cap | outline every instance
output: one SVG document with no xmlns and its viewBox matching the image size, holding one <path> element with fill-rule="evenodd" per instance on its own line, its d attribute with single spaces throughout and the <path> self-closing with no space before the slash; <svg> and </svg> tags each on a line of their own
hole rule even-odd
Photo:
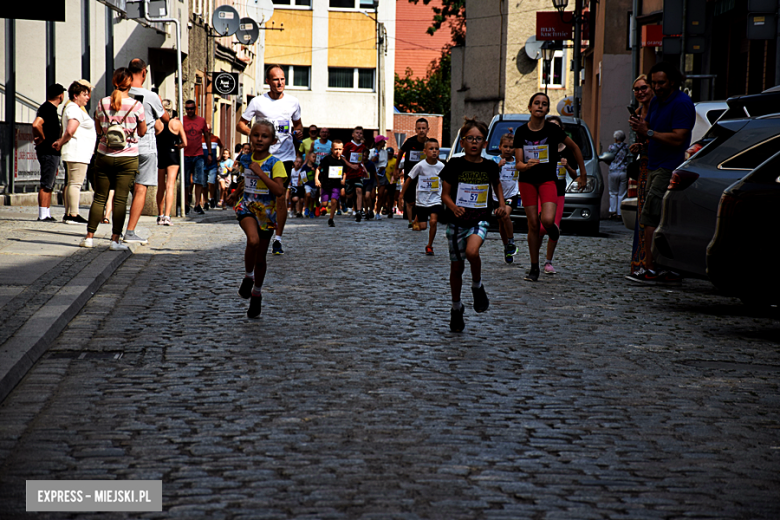
<svg viewBox="0 0 780 520">
<path fill-rule="evenodd" d="M 388 149 L 387 147 L 387 152 L 390 153 L 394 153 L 394 149 L 390 147 Z"/>
<path fill-rule="evenodd" d="M 385 136 L 381 135 L 377 135 L 375 138 L 375 142 L 378 143 L 383 141 L 387 141 L 387 139 Z"/>
<path fill-rule="evenodd" d="M 81 80 L 77 80 L 76 82 L 84 86 L 85 86 L 91 90 L 95 89 L 94 88 L 94 87 L 88 80 L 84 79 L 79 79 Z"/>
<path fill-rule="evenodd" d="M 59 83 L 54 83 L 56 84 L 49 85 L 46 90 L 46 96 L 48 100 L 55 98 L 67 90 Z"/>
</svg>

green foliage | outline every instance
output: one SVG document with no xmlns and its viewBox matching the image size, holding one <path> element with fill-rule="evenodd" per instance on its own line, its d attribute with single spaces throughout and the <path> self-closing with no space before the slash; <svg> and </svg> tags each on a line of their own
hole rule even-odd
<svg viewBox="0 0 780 520">
<path fill-rule="evenodd" d="M 430 64 L 425 78 L 416 79 L 412 77 L 412 70 L 407 68 L 403 78 L 396 73 L 394 94 L 395 104 L 402 112 L 419 113 L 432 113 L 443 114 L 443 136 L 449 136 L 450 121 L 451 85 L 451 56 L 449 51 L 445 50 L 439 58 Z"/>
</svg>

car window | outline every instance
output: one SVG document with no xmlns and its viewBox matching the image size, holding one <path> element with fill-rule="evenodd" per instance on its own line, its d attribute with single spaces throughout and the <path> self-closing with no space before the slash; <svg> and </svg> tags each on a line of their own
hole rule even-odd
<svg viewBox="0 0 780 520">
<path fill-rule="evenodd" d="M 771 157 L 776 154 L 780 145 L 780 135 L 776 135 L 760 143 L 740 152 L 724 161 L 717 168 L 727 170 L 752 170 Z"/>
<path fill-rule="evenodd" d="M 711 110 L 706 113 L 707 120 L 708 120 L 710 124 L 714 124 L 718 119 L 725 111 L 725 109 L 713 109 L 715 110 Z"/>
<path fill-rule="evenodd" d="M 780 182 L 780 177 L 777 176 L 780 171 L 780 153 L 776 153 L 776 154 L 758 168 L 757 168 L 745 178 L 746 181 L 764 184 L 772 184 Z"/>
<path fill-rule="evenodd" d="M 487 153 L 491 155 L 500 155 L 499 147 L 501 136 L 508 133 L 513 133 L 519 127 L 525 124 L 525 122 L 519 121 L 497 121 L 491 129 L 487 150 Z M 593 151 L 585 129 L 579 125 L 574 125 L 570 124 L 566 126 L 566 132 L 580 148 L 585 161 L 593 158 Z"/>
</svg>

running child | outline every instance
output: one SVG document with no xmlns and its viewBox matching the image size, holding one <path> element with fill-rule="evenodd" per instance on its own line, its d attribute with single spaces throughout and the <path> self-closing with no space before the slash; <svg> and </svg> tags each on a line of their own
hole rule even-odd
<svg viewBox="0 0 780 520">
<path fill-rule="evenodd" d="M 318 191 L 315 180 L 317 153 L 313 151 L 306 156 L 306 163 L 303 168 L 306 174 L 303 186 L 304 190 L 304 217 L 315 218 L 315 213 L 314 209 L 318 202 Z"/>
<path fill-rule="evenodd" d="M 287 193 L 287 197 L 288 213 L 295 213 L 297 218 L 301 218 L 302 214 L 299 210 L 299 205 L 302 204 L 304 187 L 303 189 L 303 180 L 301 179 L 302 173 L 305 178 L 306 173 L 302 172 L 303 162 L 301 156 L 296 156 L 290 176 L 290 181 Z"/>
<path fill-rule="evenodd" d="M 362 126 L 357 126 L 353 129 L 352 136 L 352 140 L 344 145 L 343 157 L 345 158 L 348 164 L 348 169 L 345 171 L 347 180 L 344 186 L 344 194 L 346 197 L 348 215 L 354 207 L 356 219 L 359 223 L 362 217 L 363 203 L 362 205 L 363 184 L 362 180 L 364 175 L 361 165 L 366 147 L 364 143 L 363 130 Z"/>
<path fill-rule="evenodd" d="M 388 162 L 385 173 L 388 183 L 385 188 L 385 205 L 387 217 L 391 219 L 394 215 L 397 202 L 396 200 L 397 176 L 397 161 L 393 148 L 387 148 L 388 158 Z"/>
<path fill-rule="evenodd" d="M 363 187 L 363 197 L 364 215 L 367 220 L 372 220 L 374 217 L 374 209 L 376 201 L 377 170 L 375 164 L 369 160 L 370 153 L 370 149 L 366 148 L 363 152 L 363 161 L 361 165 L 364 172 Z"/>
<path fill-rule="evenodd" d="M 424 118 L 419 118 L 415 124 L 416 137 L 405 140 L 399 152 L 398 159 L 398 163 L 404 162 L 403 171 L 406 176 L 417 163 L 424 159 L 423 150 L 428 137 L 427 136 L 429 129 L 428 121 Z M 412 185 L 412 191 L 408 192 L 404 201 L 407 216 L 409 224 L 408 227 L 413 229 L 414 216 L 415 194 L 414 185 Z"/>
<path fill-rule="evenodd" d="M 227 205 L 225 200 L 229 192 L 229 188 L 231 183 L 231 172 L 234 162 L 230 157 L 230 150 L 224 149 L 222 159 L 219 164 L 218 180 L 220 197 L 217 206 L 227 210 Z"/>
<path fill-rule="evenodd" d="M 337 209 L 342 183 L 345 179 L 345 171 L 348 167 L 348 163 L 342 156 L 344 146 L 341 140 L 333 140 L 331 150 L 331 154 L 323 158 L 320 162 L 315 174 L 316 185 L 321 191 L 321 199 L 323 203 L 329 203 L 329 215 L 328 226 L 332 227 L 336 226 L 333 219 Z"/>
<path fill-rule="evenodd" d="M 519 252 L 519 248 L 514 244 L 513 225 L 510 216 L 511 210 L 517 207 L 519 189 L 518 185 L 519 173 L 516 168 L 513 143 L 514 135 L 508 132 L 501 137 L 499 147 L 500 155 L 492 157 L 501 170 L 500 176 L 502 188 L 506 205 L 510 206 L 510 211 L 502 218 L 498 219 L 499 232 L 504 246 L 504 259 L 507 264 L 513 263 L 513 257 Z M 495 192 L 492 200 L 497 201 Z"/>
<path fill-rule="evenodd" d="M 376 215 L 375 216 L 376 220 L 380 220 L 384 206 L 388 182 L 386 172 L 388 161 L 388 152 L 385 148 L 387 139 L 382 135 L 375 136 L 375 147 L 371 151 L 370 159 L 375 166 L 376 170 L 377 185 L 376 208 L 375 207 Z"/>
<path fill-rule="evenodd" d="M 439 141 L 430 137 L 425 144 L 424 149 L 425 159 L 414 166 L 407 176 L 401 191 L 402 198 L 415 180 L 417 185 L 416 190 L 416 212 L 420 230 L 426 230 L 428 218 L 430 217 L 430 226 L 428 243 L 425 249 L 425 254 L 430 256 L 434 255 L 433 242 L 436 236 L 438 217 L 443 212 L 442 199 L 442 188 L 439 175 L 445 165 L 438 160 L 439 148 Z"/>
<path fill-rule="evenodd" d="M 285 195 L 284 181 L 288 177 L 283 162 L 270 154 L 269 148 L 277 141 L 275 124 L 263 118 L 252 126 L 249 136 L 252 149 L 251 154 L 241 156 L 243 175 L 236 192 L 229 197 L 233 200 L 240 199 L 235 208 L 238 221 L 247 238 L 245 254 L 245 266 L 246 274 L 239 288 L 239 296 L 251 299 L 247 315 L 250 319 L 260 316 L 262 303 L 262 286 L 266 272 L 266 254 L 277 225 L 277 214 L 276 210 L 277 198 Z"/>
<path fill-rule="evenodd" d="M 488 129 L 486 124 L 473 118 L 466 118 L 460 131 L 461 143 L 465 155 L 451 160 L 444 166 L 439 175 L 442 182 L 442 200 L 448 211 L 447 237 L 451 264 L 450 279 L 452 302 L 450 331 L 461 332 L 465 328 L 464 317 L 465 309 L 461 301 L 462 276 L 465 268 L 465 260 L 469 261 L 472 277 L 473 308 L 478 314 L 489 309 L 489 301 L 481 277 L 481 262 L 479 250 L 488 232 L 488 220 L 493 202 L 490 191 L 496 192 L 498 208 L 494 212 L 499 219 L 509 212 L 501 187 L 499 167 L 496 163 L 483 158 L 480 153 L 486 145 Z"/>
</svg>

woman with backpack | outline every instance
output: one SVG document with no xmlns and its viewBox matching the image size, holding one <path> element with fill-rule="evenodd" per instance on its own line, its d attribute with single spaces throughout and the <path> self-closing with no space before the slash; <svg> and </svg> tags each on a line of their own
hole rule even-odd
<svg viewBox="0 0 780 520">
<path fill-rule="evenodd" d="M 99 139 L 99 143 L 95 163 L 95 191 L 88 221 L 87 234 L 80 245 L 88 248 L 93 247 L 93 236 L 102 219 L 109 191 L 114 189 L 112 237 L 109 249 L 115 251 L 127 250 L 129 248 L 120 241 L 125 222 L 128 193 L 138 170 L 139 140 L 147 131 L 142 103 L 129 96 L 132 78 L 128 69 L 123 67 L 116 70 L 113 75 L 113 84 L 115 88 L 111 96 L 99 100 L 95 115 L 96 128 Z"/>
</svg>

